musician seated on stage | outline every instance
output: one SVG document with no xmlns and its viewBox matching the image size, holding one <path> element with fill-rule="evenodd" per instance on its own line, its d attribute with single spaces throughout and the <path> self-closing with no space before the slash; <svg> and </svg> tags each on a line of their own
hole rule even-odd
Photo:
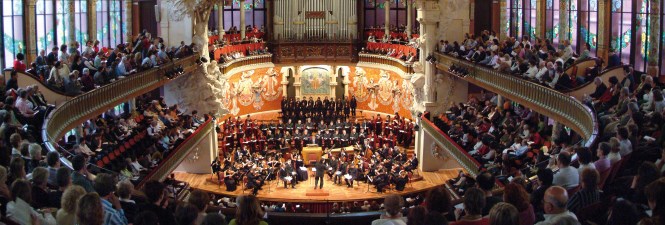
<svg viewBox="0 0 665 225">
<path fill-rule="evenodd" d="M 297 180 L 295 177 L 296 173 L 291 165 L 291 164 L 292 163 L 288 162 L 286 164 L 282 164 L 282 165 L 279 171 L 279 175 L 284 184 L 284 187 L 286 190 L 288 182 L 291 186 L 291 188 L 295 189 L 296 182 Z"/>
</svg>

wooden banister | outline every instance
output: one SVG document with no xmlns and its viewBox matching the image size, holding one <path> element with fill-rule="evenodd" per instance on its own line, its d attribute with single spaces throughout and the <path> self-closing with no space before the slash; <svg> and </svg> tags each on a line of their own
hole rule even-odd
<svg viewBox="0 0 665 225">
<path fill-rule="evenodd" d="M 56 151 L 58 147 L 57 142 L 62 139 L 65 133 L 86 121 L 116 106 L 121 103 L 153 90 L 161 86 L 171 80 L 164 75 L 174 69 L 183 66 L 185 73 L 193 71 L 199 66 L 196 64 L 197 56 L 193 55 L 161 65 L 159 67 L 133 74 L 127 77 L 77 96 L 66 102 L 58 106 L 49 114 L 44 122 L 42 133 L 42 139 L 46 148 L 50 151 Z M 69 161 L 63 157 L 61 160 L 64 165 L 71 167 Z"/>
<path fill-rule="evenodd" d="M 447 72 L 449 67 L 453 64 L 465 68 L 469 71 L 468 75 L 462 78 L 468 82 L 507 98 L 565 125 L 569 127 L 582 136 L 585 140 L 584 147 L 590 147 L 595 141 L 598 134 L 598 124 L 595 113 L 587 106 L 577 99 L 559 91 L 541 85 L 533 82 L 477 65 L 473 63 L 450 56 L 437 53 L 433 53 L 437 60 L 437 68 L 443 71 Z"/>
</svg>

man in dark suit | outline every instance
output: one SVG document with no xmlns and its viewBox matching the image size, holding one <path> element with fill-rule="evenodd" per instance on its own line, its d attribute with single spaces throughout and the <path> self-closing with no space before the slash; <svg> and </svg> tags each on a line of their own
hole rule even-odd
<svg viewBox="0 0 665 225">
<path fill-rule="evenodd" d="M 320 159 L 316 164 L 315 167 L 316 171 L 315 178 L 315 184 L 314 189 L 316 189 L 318 185 L 320 190 L 321 189 L 322 189 L 324 182 L 324 176 L 326 169 L 326 167 L 324 163 L 324 159 Z M 319 179 L 320 181 L 320 186 L 319 183 Z"/>
<path fill-rule="evenodd" d="M 291 166 L 286 166 L 283 164 L 282 163 L 282 168 L 280 169 L 279 174 L 280 178 L 282 179 L 284 184 L 284 188 L 287 189 L 287 183 L 290 183 L 292 188 L 295 189 L 295 185 L 296 179 L 292 176 L 293 168 L 292 170 Z M 290 180 L 287 180 L 287 177 L 290 177 Z"/>
<path fill-rule="evenodd" d="M 349 104 L 351 109 L 351 115 L 355 117 L 356 115 L 357 101 L 355 95 L 353 95 L 350 100 Z"/>
</svg>

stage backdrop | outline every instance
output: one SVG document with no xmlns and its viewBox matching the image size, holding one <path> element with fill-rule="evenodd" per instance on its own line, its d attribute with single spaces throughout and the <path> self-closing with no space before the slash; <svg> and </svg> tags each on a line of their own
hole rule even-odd
<svg viewBox="0 0 665 225">
<path fill-rule="evenodd" d="M 411 115 L 410 108 L 413 103 L 413 85 L 399 75 L 391 71 L 377 69 L 364 67 L 350 67 L 348 90 L 350 96 L 355 95 L 358 102 L 358 110 L 364 110 L 375 111 L 383 113 L 393 114 L 397 112 L 402 116 L 411 119 Z"/>
<path fill-rule="evenodd" d="M 227 85 L 222 91 L 223 95 L 222 102 L 230 111 L 231 115 L 241 115 L 265 111 L 280 110 L 282 97 L 282 90 L 280 68 L 274 67 L 272 68 L 264 68 L 245 71 L 231 75 L 228 80 Z"/>
</svg>

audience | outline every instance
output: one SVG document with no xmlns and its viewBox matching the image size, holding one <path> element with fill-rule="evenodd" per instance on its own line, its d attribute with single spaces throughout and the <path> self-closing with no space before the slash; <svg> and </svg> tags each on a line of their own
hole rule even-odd
<svg viewBox="0 0 665 225">
<path fill-rule="evenodd" d="M 50 210 L 46 209 L 40 209 L 39 211 L 31 206 L 32 198 L 30 183 L 27 180 L 19 179 L 12 183 L 11 189 L 12 197 L 12 201 L 9 202 L 6 207 L 6 216 L 7 218 L 20 224 L 31 224 L 52 225 L 56 225 L 56 220 L 52 215 Z"/>
<path fill-rule="evenodd" d="M 79 186 L 74 185 L 67 188 L 63 194 L 60 208 L 57 212 L 56 217 L 57 224 L 75 224 L 77 215 L 77 205 L 79 201 L 86 193 L 84 189 Z"/>
<path fill-rule="evenodd" d="M 572 196 L 568 202 L 566 208 L 571 211 L 577 213 L 581 209 L 592 204 L 599 202 L 601 197 L 602 191 L 598 189 L 599 175 L 595 169 L 587 168 L 582 171 L 581 180 L 581 189 L 574 194 Z"/>
<path fill-rule="evenodd" d="M 530 225 L 534 224 L 536 220 L 533 206 L 531 204 L 529 201 L 529 195 L 524 188 L 524 187 L 518 184 L 511 182 L 504 189 L 503 201 L 510 204 L 517 209 L 520 220 L 519 223 L 521 225 Z M 490 211 L 490 218 L 492 217 Z M 501 204 L 500 202 L 496 204 Z"/>
<path fill-rule="evenodd" d="M 241 195 L 243 196 L 238 196 L 236 201 L 237 207 L 235 218 L 230 221 L 228 225 L 267 225 L 269 224 L 262 219 L 264 213 L 260 206 L 258 199 L 252 195 Z"/>
<path fill-rule="evenodd" d="M 402 197 L 395 195 L 390 195 L 384 198 L 384 205 L 385 213 L 381 215 L 380 219 L 372 221 L 372 225 L 394 224 L 395 225 L 407 225 L 407 218 L 403 217 L 401 213 L 401 209 L 404 203 Z"/>
<path fill-rule="evenodd" d="M 566 189 L 572 189 L 576 188 L 579 184 L 579 172 L 575 168 L 570 166 L 571 162 L 571 156 L 569 152 L 561 152 L 558 156 L 556 161 L 558 166 L 559 170 L 554 176 L 553 181 L 553 185 L 562 187 Z"/>
<path fill-rule="evenodd" d="M 451 225 L 489 225 L 489 219 L 482 216 L 482 211 L 486 204 L 485 191 L 481 189 L 477 188 L 470 188 L 465 192 L 464 198 L 463 209 L 456 209 L 456 215 L 460 215 L 463 211 L 466 214 L 462 216 L 456 221 L 451 223 Z"/>
<path fill-rule="evenodd" d="M 535 224 L 537 225 L 553 225 L 558 224 L 557 221 L 558 220 L 565 217 L 569 217 L 577 221 L 577 216 L 573 213 L 567 210 L 566 208 L 568 200 L 568 196 L 567 191 L 563 187 L 557 186 L 553 186 L 548 188 L 543 199 L 544 207 L 544 217 L 546 219 Z"/>
<path fill-rule="evenodd" d="M 98 225 L 115 224 L 113 223 L 107 223 L 105 212 L 106 212 L 101 202 L 102 198 L 95 192 L 86 194 L 79 199 L 76 213 L 77 217 L 76 218 L 79 225 Z"/>
<path fill-rule="evenodd" d="M 490 210 L 489 217 L 489 225 L 505 225 L 528 224 L 534 224 L 532 223 L 528 223 L 522 222 L 528 218 L 521 217 L 518 213 L 518 209 L 514 206 L 510 204 L 506 203 L 498 203 Z"/>
<path fill-rule="evenodd" d="M 127 218 L 125 216 L 124 211 L 117 196 L 115 195 L 116 187 L 116 183 L 115 177 L 109 174 L 99 174 L 95 179 L 94 184 L 94 188 L 96 193 L 100 196 L 104 211 L 104 220 L 106 225 L 117 225 L 128 224 Z"/>
<path fill-rule="evenodd" d="M 160 225 L 177 225 L 174 214 L 170 211 L 164 208 L 168 206 L 168 199 L 166 193 L 164 184 L 158 181 L 151 180 L 145 183 L 143 189 L 143 193 L 145 194 L 147 201 L 145 204 L 139 207 L 139 211 L 149 211 L 157 215 L 158 219 Z"/>
</svg>

